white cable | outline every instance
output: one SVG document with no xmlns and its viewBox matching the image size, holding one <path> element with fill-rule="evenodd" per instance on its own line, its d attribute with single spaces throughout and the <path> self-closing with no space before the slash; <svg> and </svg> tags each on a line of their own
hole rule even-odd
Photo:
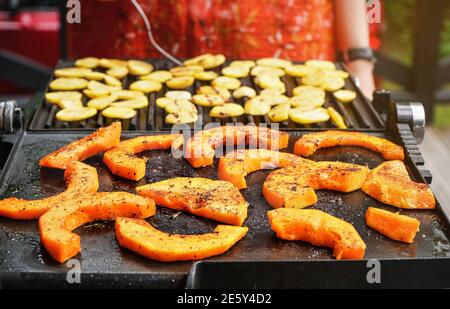
<svg viewBox="0 0 450 309">
<path fill-rule="evenodd" d="M 151 25 L 147 17 L 139 3 L 135 0 L 130 0 L 140 15 L 143 20 L 147 30 L 148 37 L 151 43 L 157 51 L 170 60 L 176 64 L 182 67 L 183 63 L 161 47 L 155 40 L 153 36 L 152 31 Z"/>
</svg>

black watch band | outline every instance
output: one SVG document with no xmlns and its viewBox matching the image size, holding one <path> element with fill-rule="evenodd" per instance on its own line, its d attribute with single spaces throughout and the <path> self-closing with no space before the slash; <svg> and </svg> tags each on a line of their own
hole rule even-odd
<svg viewBox="0 0 450 309">
<path fill-rule="evenodd" d="M 347 63 L 356 60 L 365 60 L 375 62 L 376 60 L 375 54 L 372 48 L 354 48 L 348 50 L 344 52 L 341 52 L 339 56 L 340 60 Z"/>
</svg>

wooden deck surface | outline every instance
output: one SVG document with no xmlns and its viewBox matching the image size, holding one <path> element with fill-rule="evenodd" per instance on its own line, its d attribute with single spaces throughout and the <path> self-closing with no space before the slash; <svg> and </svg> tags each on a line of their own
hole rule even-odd
<svg viewBox="0 0 450 309">
<path fill-rule="evenodd" d="M 425 161 L 425 167 L 431 171 L 433 178 L 431 186 L 432 190 L 448 215 L 450 212 L 450 128 L 440 128 L 428 127 L 426 131 L 425 138 L 421 145 L 419 145 Z"/>
</svg>

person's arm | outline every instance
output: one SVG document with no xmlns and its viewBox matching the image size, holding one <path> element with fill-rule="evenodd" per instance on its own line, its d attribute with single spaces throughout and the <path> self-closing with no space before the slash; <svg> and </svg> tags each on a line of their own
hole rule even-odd
<svg viewBox="0 0 450 309">
<path fill-rule="evenodd" d="M 340 51 L 346 51 L 353 48 L 363 48 L 370 47 L 369 34 L 369 28 L 366 16 L 367 14 L 366 0 L 335 0 L 335 22 L 337 38 L 337 46 Z M 371 61 L 365 60 L 356 60 L 346 64 L 348 68 L 353 76 L 359 79 L 363 93 L 369 98 L 372 98 L 372 94 L 375 89 L 373 74 L 374 65 Z"/>
</svg>

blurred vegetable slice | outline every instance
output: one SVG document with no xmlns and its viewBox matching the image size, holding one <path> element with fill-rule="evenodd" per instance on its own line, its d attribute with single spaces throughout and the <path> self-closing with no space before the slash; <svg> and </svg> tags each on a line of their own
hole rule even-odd
<svg viewBox="0 0 450 309">
<path fill-rule="evenodd" d="M 111 106 L 116 107 L 124 107 L 134 109 L 139 109 L 147 107 L 149 104 L 148 99 L 146 96 L 142 96 L 134 99 L 125 100 L 123 101 L 119 101 L 111 103 Z"/>
<path fill-rule="evenodd" d="M 252 76 L 260 76 L 265 75 L 276 76 L 280 77 L 285 75 L 285 74 L 284 70 L 277 68 L 260 66 L 256 66 L 252 68 L 251 73 Z"/>
<path fill-rule="evenodd" d="M 287 121 L 289 118 L 290 104 L 288 103 L 284 103 L 274 107 L 268 112 L 268 116 L 271 122 L 278 122 Z"/>
<path fill-rule="evenodd" d="M 191 100 L 192 96 L 190 92 L 186 91 L 167 91 L 165 95 L 166 98 L 169 98 L 177 100 Z"/>
<path fill-rule="evenodd" d="M 253 68 L 256 64 L 255 61 L 251 60 L 233 60 L 229 65 L 229 66 L 246 67 L 249 69 Z"/>
<path fill-rule="evenodd" d="M 97 67 L 99 64 L 99 59 L 95 57 L 85 57 L 87 58 L 83 58 L 76 60 L 75 65 L 75 66 L 80 67 L 92 69 Z"/>
<path fill-rule="evenodd" d="M 87 87 L 89 90 L 96 91 L 106 91 L 111 92 L 117 90 L 121 90 L 122 88 L 120 87 L 110 86 L 103 83 L 101 83 L 97 81 L 92 80 L 88 83 Z"/>
<path fill-rule="evenodd" d="M 328 121 L 330 117 L 326 109 L 322 108 L 318 108 L 310 110 L 306 110 L 306 111 L 300 108 L 295 108 L 290 110 L 289 117 L 292 121 L 301 124 L 311 124 L 324 122 Z"/>
<path fill-rule="evenodd" d="M 199 94 L 217 94 L 221 96 L 226 101 L 227 101 L 231 98 L 231 94 L 229 90 L 227 88 L 221 87 L 214 87 L 206 85 L 207 86 L 201 86 L 201 87 L 197 89 L 196 93 Z"/>
<path fill-rule="evenodd" d="M 129 60 L 127 64 L 128 66 L 128 70 L 130 74 L 139 76 L 148 74 L 152 72 L 153 70 L 153 65 L 147 62 L 139 60 Z"/>
<path fill-rule="evenodd" d="M 167 81 L 166 84 L 169 88 L 181 90 L 181 89 L 185 89 L 193 85 L 195 80 L 194 77 L 190 76 L 184 76 L 180 77 L 175 77 Z"/>
<path fill-rule="evenodd" d="M 107 75 L 105 75 L 104 80 L 107 85 L 115 87 L 119 87 L 122 88 L 122 82 L 118 79 L 115 77 Z"/>
<path fill-rule="evenodd" d="M 218 75 L 216 72 L 212 71 L 200 71 L 202 72 L 198 72 L 194 73 L 194 78 L 201 81 L 210 81 L 218 77 Z"/>
<path fill-rule="evenodd" d="M 79 108 L 83 107 L 83 104 L 81 100 L 71 99 L 62 99 L 58 104 L 60 108 L 65 109 L 75 108 Z"/>
<path fill-rule="evenodd" d="M 268 113 L 270 110 L 271 105 L 265 101 L 257 99 L 259 97 L 255 97 L 250 99 L 245 103 L 245 108 L 244 106 L 245 113 L 249 115 L 262 116 Z"/>
<path fill-rule="evenodd" d="M 225 102 L 224 98 L 217 94 L 197 94 L 193 96 L 192 101 L 196 104 L 202 106 L 210 107 L 219 105 L 223 105 Z"/>
<path fill-rule="evenodd" d="M 136 114 L 136 111 L 132 109 L 124 107 L 112 107 L 112 106 L 103 110 L 101 114 L 104 117 L 112 119 L 120 119 L 124 120 L 133 118 Z"/>
<path fill-rule="evenodd" d="M 79 108 L 71 108 L 63 109 L 57 112 L 56 115 L 56 119 L 60 121 L 73 122 L 77 121 L 81 121 L 92 117 L 97 114 L 97 110 L 95 108 L 85 107 L 81 107 Z"/>
<path fill-rule="evenodd" d="M 119 90 L 117 91 L 116 91 L 111 92 L 119 98 L 117 99 L 124 100 L 136 99 L 135 98 L 146 96 L 145 95 L 143 92 L 130 90 Z"/>
<path fill-rule="evenodd" d="M 111 68 L 106 71 L 106 74 L 115 78 L 120 79 L 124 78 L 128 73 L 128 68 L 123 66 L 117 66 Z"/>
<path fill-rule="evenodd" d="M 170 71 L 162 70 L 158 70 L 146 75 L 140 76 L 140 79 L 143 80 L 153 80 L 162 83 L 164 83 L 173 77 L 172 73 L 168 72 Z"/>
<path fill-rule="evenodd" d="M 235 78 L 231 77 L 223 76 L 219 76 L 221 77 L 218 77 L 211 82 L 211 85 L 214 87 L 221 87 L 225 88 L 229 90 L 234 90 L 240 87 L 241 83 L 241 81 Z"/>
<path fill-rule="evenodd" d="M 90 100 L 87 104 L 88 107 L 94 108 L 98 110 L 102 110 L 109 106 L 112 103 L 118 99 L 117 95 L 113 95 L 115 94 L 108 96 L 104 97 L 100 97 L 96 98 Z"/>
<path fill-rule="evenodd" d="M 98 65 L 101 67 L 109 69 L 115 67 L 120 66 L 127 67 L 128 64 L 127 61 L 122 60 L 118 59 L 114 59 L 102 58 L 101 60 L 100 58 Z"/>
<path fill-rule="evenodd" d="M 112 91 L 106 90 L 94 90 L 86 89 L 82 91 L 86 96 L 92 99 L 95 98 L 108 96 L 111 92 Z"/>
<path fill-rule="evenodd" d="M 321 87 L 325 90 L 329 92 L 333 92 L 337 91 L 341 89 L 345 86 L 345 80 L 339 77 L 324 77 Z"/>
<path fill-rule="evenodd" d="M 252 98 L 256 96 L 257 95 L 255 90 L 253 88 L 246 86 L 241 86 L 241 87 L 235 90 L 234 89 L 233 96 L 234 98 L 239 99 L 246 97 L 248 98 Z"/>
<path fill-rule="evenodd" d="M 80 92 L 72 91 L 62 91 L 58 92 L 49 92 L 45 94 L 45 98 L 48 102 L 53 104 L 57 104 L 63 99 L 67 99 L 80 100 L 82 99 L 82 95 Z"/>
<path fill-rule="evenodd" d="M 350 102 L 356 99 L 357 94 L 356 93 L 356 92 L 349 90 L 340 90 L 335 92 L 334 91 L 333 95 L 339 102 L 346 103 Z"/>
<path fill-rule="evenodd" d="M 256 61 L 257 65 L 260 66 L 272 67 L 279 68 L 284 68 L 288 66 L 292 65 L 292 62 L 287 60 L 276 58 L 261 58 Z"/>
<path fill-rule="evenodd" d="M 250 72 L 249 68 L 244 66 L 229 66 L 222 69 L 222 73 L 225 77 L 226 76 L 234 78 L 243 78 L 248 76 Z"/>
<path fill-rule="evenodd" d="M 88 81 L 84 79 L 78 78 L 57 78 L 52 81 L 49 85 L 50 89 L 55 90 L 68 91 L 85 89 L 88 85 Z"/>
<path fill-rule="evenodd" d="M 287 75 L 295 77 L 303 77 L 307 75 L 311 72 L 310 68 L 304 65 L 292 65 L 284 68 L 285 71 Z"/>
<path fill-rule="evenodd" d="M 316 68 L 322 70 L 335 70 L 336 68 L 336 67 L 334 63 L 330 61 L 318 60 L 309 60 L 305 62 L 305 64 L 307 67 L 311 67 Z"/>
<path fill-rule="evenodd" d="M 93 71 L 89 72 L 87 72 L 84 77 L 85 78 L 89 80 L 94 80 L 99 81 L 104 80 L 106 74 L 101 72 Z"/>
<path fill-rule="evenodd" d="M 165 122 L 169 124 L 187 124 L 196 122 L 198 120 L 198 116 L 197 112 L 193 112 L 181 111 L 181 112 L 174 114 L 168 114 L 165 119 Z"/>
<path fill-rule="evenodd" d="M 326 109 L 328 113 L 331 118 L 332 122 L 340 129 L 347 129 L 347 127 L 343 118 L 340 113 L 337 112 L 334 108 L 330 107 Z"/>
<path fill-rule="evenodd" d="M 87 68 L 71 67 L 67 67 L 69 68 L 64 68 L 56 69 L 54 73 L 55 77 L 75 78 L 84 78 L 87 74 L 92 72 L 92 70 Z"/>
<path fill-rule="evenodd" d="M 161 90 L 162 88 L 162 84 L 156 81 L 150 80 L 139 80 L 134 82 L 130 85 L 129 89 L 134 91 L 138 91 L 146 93 L 157 92 Z"/>
<path fill-rule="evenodd" d="M 201 66 L 195 65 L 197 66 L 191 66 L 175 67 L 171 69 L 170 68 L 170 72 L 174 77 L 178 77 L 189 76 L 193 77 L 196 73 L 203 72 L 203 67 Z"/>
<path fill-rule="evenodd" d="M 195 105 L 191 102 L 187 100 L 173 100 L 169 102 L 164 106 L 166 113 L 175 113 L 175 114 L 183 111 L 188 112 L 197 113 L 197 109 Z"/>
<path fill-rule="evenodd" d="M 241 105 L 234 103 L 226 103 L 226 104 L 218 106 L 213 107 L 210 112 L 209 115 L 211 117 L 221 118 L 232 117 L 237 117 L 243 114 L 244 114 L 244 109 Z"/>
</svg>

